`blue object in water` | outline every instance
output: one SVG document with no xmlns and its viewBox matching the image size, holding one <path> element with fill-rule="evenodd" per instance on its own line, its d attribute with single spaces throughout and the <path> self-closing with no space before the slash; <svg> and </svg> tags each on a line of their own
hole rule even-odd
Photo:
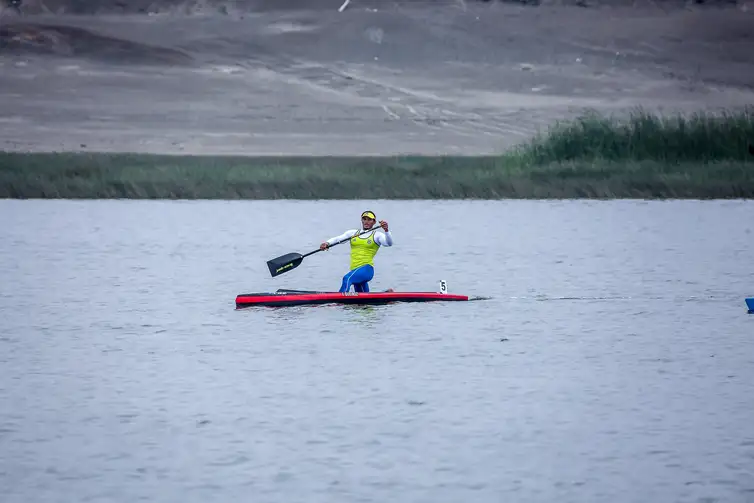
<svg viewBox="0 0 754 503">
<path fill-rule="evenodd" d="M 748 298 L 746 299 L 745 299 L 748 309 L 748 313 L 750 314 L 754 314 L 754 298 Z"/>
</svg>

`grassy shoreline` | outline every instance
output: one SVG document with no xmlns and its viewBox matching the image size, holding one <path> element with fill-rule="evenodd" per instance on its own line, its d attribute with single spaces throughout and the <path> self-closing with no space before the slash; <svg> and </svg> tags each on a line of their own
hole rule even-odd
<svg viewBox="0 0 754 503">
<path fill-rule="evenodd" d="M 702 114 L 686 117 L 661 118 L 638 111 L 624 121 L 590 114 L 571 122 L 559 124 L 529 142 L 500 155 L 473 157 L 449 156 L 366 157 L 250 157 L 83 153 L 0 153 L 0 198 L 74 198 L 189 199 L 343 199 L 572 198 L 695 198 L 754 198 L 754 155 L 749 151 L 754 143 L 754 109 L 718 115 Z"/>
</svg>

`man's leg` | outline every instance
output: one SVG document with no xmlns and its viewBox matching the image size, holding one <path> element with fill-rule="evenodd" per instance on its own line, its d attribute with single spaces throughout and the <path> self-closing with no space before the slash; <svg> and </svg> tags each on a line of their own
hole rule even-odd
<svg viewBox="0 0 754 503">
<path fill-rule="evenodd" d="M 369 287 L 368 282 L 364 282 L 360 283 L 356 283 L 352 286 L 354 286 L 354 291 L 360 293 L 365 292 L 369 292 Z"/>
<path fill-rule="evenodd" d="M 358 277 L 354 282 L 354 290 L 357 292 L 369 292 L 369 287 L 368 282 L 373 279 L 374 273 L 374 268 L 370 265 L 365 265 L 360 268 L 361 270 L 354 277 Z"/>
<path fill-rule="evenodd" d="M 344 275 L 342 279 L 342 283 L 339 292 L 343 293 L 349 290 L 351 284 L 350 282 L 350 278 L 352 275 L 353 271 L 350 271 Z"/>
<path fill-rule="evenodd" d="M 372 266 L 367 264 L 350 271 L 343 278 L 341 287 L 339 292 L 343 293 L 348 291 L 352 285 L 361 284 L 366 283 L 372 279 L 374 274 L 374 270 Z M 363 285 L 359 287 L 363 289 Z"/>
</svg>

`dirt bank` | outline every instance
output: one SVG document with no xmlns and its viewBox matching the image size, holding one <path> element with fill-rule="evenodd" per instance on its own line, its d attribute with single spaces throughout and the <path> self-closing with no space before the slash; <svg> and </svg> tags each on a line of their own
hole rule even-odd
<svg viewBox="0 0 754 503">
<path fill-rule="evenodd" d="M 501 2 L 441 1 L 368 2 L 353 0 L 343 12 L 337 12 L 342 1 L 148 2 L 46 0 L 36 6 L 42 14 L 5 18 L 0 26 L 0 149 L 18 151 L 85 151 L 259 155 L 491 154 L 520 142 L 559 119 L 570 118 L 588 109 L 620 114 L 636 106 L 668 112 L 737 107 L 754 102 L 754 61 L 751 57 L 754 15 L 740 8 L 686 8 L 678 3 L 626 6 L 600 4 L 599 8 L 551 5 L 543 8 Z"/>
</svg>

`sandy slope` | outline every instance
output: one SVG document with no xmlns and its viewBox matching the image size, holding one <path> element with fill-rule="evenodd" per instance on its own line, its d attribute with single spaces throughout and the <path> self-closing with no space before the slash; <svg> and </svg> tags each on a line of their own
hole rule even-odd
<svg viewBox="0 0 754 503">
<path fill-rule="evenodd" d="M 624 7 L 584 8 L 556 6 L 531 7 L 492 3 L 409 1 L 398 2 L 353 0 L 343 13 L 336 12 L 342 1 L 266 0 L 212 4 L 136 1 L 127 4 L 130 11 L 150 12 L 154 15 L 123 13 L 117 2 L 49 1 L 35 14 L 21 18 L 4 13 L 0 27 L 0 150 L 83 150 L 185 153 L 299 154 L 490 153 L 520 141 L 559 118 L 565 118 L 589 108 L 619 112 L 633 106 L 679 110 L 754 105 L 754 13 L 737 8 L 692 10 L 679 8 Z"/>
</svg>

